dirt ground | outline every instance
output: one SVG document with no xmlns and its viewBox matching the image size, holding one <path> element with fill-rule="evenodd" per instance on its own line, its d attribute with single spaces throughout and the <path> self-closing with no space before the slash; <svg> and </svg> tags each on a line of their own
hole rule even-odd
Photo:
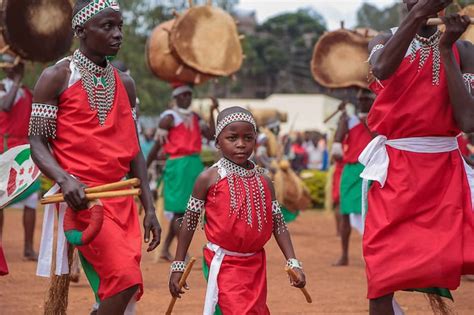
<svg viewBox="0 0 474 315">
<path fill-rule="evenodd" d="M 365 297 L 366 285 L 363 260 L 361 254 L 361 237 L 354 232 L 351 243 L 350 267 L 332 267 L 331 263 L 339 256 L 339 240 L 336 236 L 332 215 L 328 213 L 309 211 L 302 214 L 290 227 L 298 257 L 303 261 L 307 278 L 307 288 L 314 300 L 313 304 L 307 304 L 298 289 L 290 287 L 283 269 L 285 261 L 275 242 L 271 240 L 266 248 L 268 265 L 268 304 L 272 314 L 368 314 L 368 303 Z M 0 315 L 43 314 L 43 304 L 49 284 L 48 280 L 35 276 L 36 264 L 22 260 L 23 234 L 20 210 L 7 209 L 5 213 L 5 224 L 3 240 L 3 246 L 10 270 L 10 275 L 0 278 Z M 138 305 L 138 314 L 164 314 L 170 299 L 167 287 L 169 263 L 155 262 L 155 254 L 144 252 L 142 266 L 145 282 L 145 293 Z M 190 290 L 176 305 L 174 314 L 202 314 L 202 310 L 206 283 L 202 275 L 200 263 L 197 263 L 189 279 Z M 90 308 L 94 302 L 93 295 L 83 274 L 79 283 L 71 285 L 68 314 L 89 314 Z M 407 315 L 418 314 L 432 314 L 423 295 L 416 293 L 397 293 L 397 299 Z M 460 289 L 454 292 L 456 314 L 474 314 L 474 301 L 472 297 L 474 290 L 474 282 L 463 281 Z M 191 246 L 191 254 L 201 259 L 201 249 L 205 241 L 202 232 L 198 232 Z M 39 212 L 35 239 L 37 249 L 41 231 L 42 212 Z"/>
</svg>

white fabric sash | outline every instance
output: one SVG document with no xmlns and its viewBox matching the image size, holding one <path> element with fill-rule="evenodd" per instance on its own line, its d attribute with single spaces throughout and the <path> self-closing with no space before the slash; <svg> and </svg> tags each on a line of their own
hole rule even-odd
<svg viewBox="0 0 474 315">
<path fill-rule="evenodd" d="M 50 204 L 45 206 L 40 247 L 36 275 L 43 277 L 50 277 L 53 252 L 54 228 L 56 204 Z M 55 274 L 58 275 L 68 274 L 69 272 L 67 252 L 67 244 L 64 232 L 63 225 L 65 212 L 67 208 L 67 204 L 64 202 L 59 203 L 58 228 L 57 238 L 56 263 Z M 55 194 L 60 190 L 59 184 L 55 184 L 45 195 L 45 197 Z"/>
<path fill-rule="evenodd" d="M 240 257 L 247 257 L 255 255 L 257 253 L 242 253 L 234 252 L 226 250 L 215 244 L 209 242 L 206 247 L 215 253 L 211 263 L 209 270 L 209 274 L 204 307 L 203 315 L 213 315 L 218 301 L 218 294 L 219 290 L 218 287 L 217 280 L 221 265 L 223 260 L 226 255 Z"/>
<path fill-rule="evenodd" d="M 368 186 L 368 180 L 379 182 L 383 188 L 387 178 L 388 167 L 390 162 L 386 147 L 389 146 L 399 150 L 420 153 L 439 153 L 450 152 L 458 149 L 457 137 L 420 137 L 404 138 L 389 140 L 384 136 L 379 135 L 371 141 L 359 156 L 359 162 L 365 166 L 364 171 L 359 175 L 363 178 L 362 193 L 362 212 L 365 220 L 366 211 Z M 464 162 L 466 172 L 471 189 L 471 198 L 472 196 L 474 181 L 474 171 Z"/>
</svg>

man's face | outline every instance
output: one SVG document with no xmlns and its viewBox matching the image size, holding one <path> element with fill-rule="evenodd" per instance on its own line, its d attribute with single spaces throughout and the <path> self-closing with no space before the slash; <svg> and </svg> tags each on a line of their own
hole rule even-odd
<svg viewBox="0 0 474 315">
<path fill-rule="evenodd" d="M 97 54 L 107 56 L 115 56 L 118 52 L 121 46 L 123 37 L 122 31 L 123 21 L 121 12 L 109 8 L 104 10 L 89 20 L 85 25 L 82 30 L 79 27 L 78 36 L 86 42 L 86 46 Z"/>
<path fill-rule="evenodd" d="M 190 92 L 185 92 L 176 96 L 175 98 L 177 106 L 181 108 L 187 108 L 191 105 L 192 97 L 192 93 Z"/>
</svg>

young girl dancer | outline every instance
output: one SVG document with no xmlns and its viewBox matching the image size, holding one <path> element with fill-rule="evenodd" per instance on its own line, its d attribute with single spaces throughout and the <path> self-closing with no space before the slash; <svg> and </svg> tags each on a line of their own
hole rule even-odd
<svg viewBox="0 0 474 315">
<path fill-rule="evenodd" d="M 240 107 L 232 107 L 222 111 L 217 118 L 216 143 L 223 156 L 215 165 L 201 174 L 196 181 L 181 228 L 178 239 L 178 245 L 175 260 L 172 264 L 169 285 L 171 294 L 178 298 L 183 292 L 179 287 L 178 282 L 185 268 L 185 256 L 201 216 L 205 212 L 203 218 L 205 234 L 209 242 L 204 249 L 204 272 L 208 282 L 204 310 L 204 315 L 221 314 L 270 314 L 266 303 L 267 288 L 266 283 L 266 262 L 264 246 L 273 234 L 287 261 L 287 265 L 295 270 L 299 280 L 291 282 L 294 287 L 305 287 L 305 278 L 301 263 L 296 258 L 291 241 L 290 235 L 275 197 L 273 184 L 265 174 L 263 169 L 248 160 L 256 144 L 256 123 L 250 112 Z"/>
</svg>

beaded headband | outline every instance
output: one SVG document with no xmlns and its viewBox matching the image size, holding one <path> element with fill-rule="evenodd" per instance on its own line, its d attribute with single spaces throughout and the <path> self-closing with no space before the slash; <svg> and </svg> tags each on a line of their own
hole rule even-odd
<svg viewBox="0 0 474 315">
<path fill-rule="evenodd" d="M 224 128 L 228 125 L 235 122 L 247 122 L 253 125 L 254 131 L 257 132 L 257 128 L 256 123 L 252 115 L 242 112 L 237 112 L 229 115 L 225 117 L 217 124 L 216 131 L 216 138 L 217 138 Z"/>
<path fill-rule="evenodd" d="M 110 8 L 118 12 L 120 9 L 119 3 L 115 0 L 93 0 L 83 8 L 73 17 L 72 22 L 72 26 L 73 30 L 78 26 L 83 26 L 86 22 L 99 13 L 105 9 Z"/>
</svg>

